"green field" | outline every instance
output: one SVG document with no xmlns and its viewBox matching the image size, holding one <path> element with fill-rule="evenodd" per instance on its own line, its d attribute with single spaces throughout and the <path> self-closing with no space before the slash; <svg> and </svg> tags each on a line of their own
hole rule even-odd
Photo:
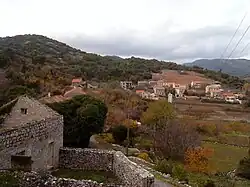
<svg viewBox="0 0 250 187">
<path fill-rule="evenodd" d="M 239 161 L 244 157 L 248 155 L 248 148 L 238 147 L 234 146 L 230 146 L 223 144 L 219 144 L 203 142 L 203 146 L 206 147 L 214 149 L 214 154 L 210 161 L 216 171 L 223 172 L 231 171 L 232 170 L 236 169 Z"/>
</svg>

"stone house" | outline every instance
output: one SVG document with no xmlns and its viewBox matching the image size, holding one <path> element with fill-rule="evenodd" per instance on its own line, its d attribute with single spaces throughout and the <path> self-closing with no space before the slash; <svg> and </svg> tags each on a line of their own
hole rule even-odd
<svg viewBox="0 0 250 187">
<path fill-rule="evenodd" d="M 5 115 L 5 117 L 0 125 L 0 169 L 15 169 L 32 170 L 36 171 L 41 170 L 45 170 L 57 167 L 59 163 L 59 150 L 63 145 L 63 117 L 56 112 L 32 98 L 25 96 L 21 96 L 10 103 L 10 112 Z M 8 107 L 7 103 L 4 107 Z"/>
<path fill-rule="evenodd" d="M 165 90 L 165 88 L 161 86 L 155 86 L 153 87 L 154 93 L 155 95 L 160 96 L 165 96 L 166 95 Z"/>
<path fill-rule="evenodd" d="M 205 93 L 210 95 L 210 97 L 216 97 L 220 95 L 220 93 L 224 90 L 221 89 L 221 85 L 219 84 L 211 84 L 213 85 L 209 85 L 205 87 Z"/>
<path fill-rule="evenodd" d="M 76 79 L 72 79 L 72 86 L 75 87 L 86 87 L 86 81 L 83 81 L 82 78 L 74 78 Z"/>
<path fill-rule="evenodd" d="M 127 90 L 128 89 L 134 88 L 133 87 L 132 81 L 120 81 L 120 85 L 123 89 Z"/>
<path fill-rule="evenodd" d="M 174 88 L 176 92 L 176 95 L 174 96 L 179 97 L 183 97 L 184 95 L 184 93 L 187 88 L 187 86 L 185 85 L 181 85 L 177 84 L 179 85 Z"/>
<path fill-rule="evenodd" d="M 143 86 L 144 87 L 148 86 L 149 82 L 147 81 L 138 81 L 137 85 L 139 86 Z"/>
<path fill-rule="evenodd" d="M 148 91 L 141 89 L 137 89 L 136 92 L 136 94 L 140 96 L 140 97 L 144 99 L 155 100 L 159 100 L 159 96 L 158 98 L 155 93 L 151 93 Z"/>
</svg>

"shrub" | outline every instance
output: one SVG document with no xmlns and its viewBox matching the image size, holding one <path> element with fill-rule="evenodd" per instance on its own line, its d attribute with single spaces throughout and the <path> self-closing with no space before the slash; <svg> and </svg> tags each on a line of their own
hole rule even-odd
<svg viewBox="0 0 250 187">
<path fill-rule="evenodd" d="M 205 148 L 197 148 L 193 149 L 188 149 L 185 156 L 185 163 L 186 169 L 190 170 L 188 171 L 203 173 L 210 173 L 211 171 L 211 164 L 209 163 L 209 159 L 213 154 L 213 149 Z"/>
<path fill-rule="evenodd" d="M 172 170 L 172 175 L 176 178 L 182 181 L 186 181 L 188 180 L 187 177 L 187 173 L 183 166 L 184 165 L 178 164 L 174 165 L 174 166 Z"/>
<path fill-rule="evenodd" d="M 152 141 L 144 138 L 139 138 L 141 139 L 137 139 L 137 146 L 139 149 L 143 149 L 149 151 L 150 151 L 150 150 L 153 146 Z"/>
<path fill-rule="evenodd" d="M 247 157 L 243 158 L 244 159 L 240 160 L 238 167 L 236 171 L 236 175 L 244 178 L 250 179 L 250 158 L 245 158 Z"/>
<path fill-rule="evenodd" d="M 214 136 L 218 134 L 218 130 L 216 125 L 212 124 L 199 124 L 196 128 L 197 132 L 199 132 L 201 134 L 210 136 Z"/>
<path fill-rule="evenodd" d="M 4 172 L 0 172 L 0 186 L 3 187 L 16 187 L 20 186 L 18 184 L 18 179 L 12 174 L 14 173 Z"/>
<path fill-rule="evenodd" d="M 204 186 L 205 187 L 215 187 L 215 185 L 214 181 L 210 180 L 207 180 Z"/>
<path fill-rule="evenodd" d="M 127 133 L 127 127 L 126 127 L 123 125 L 118 125 L 120 126 L 116 126 L 112 128 L 112 135 L 115 141 L 115 143 L 120 144 L 124 142 L 125 139 L 126 141 Z"/>
<path fill-rule="evenodd" d="M 139 154 L 138 155 L 137 157 L 142 159 L 148 162 L 150 162 L 150 158 L 148 154 L 144 152 Z"/>
<path fill-rule="evenodd" d="M 100 135 L 102 136 L 101 137 L 105 142 L 110 143 L 115 143 L 115 141 L 112 134 L 110 133 L 104 133 Z"/>
<path fill-rule="evenodd" d="M 154 169 L 160 172 L 167 174 L 172 174 L 173 164 L 172 162 L 165 159 L 158 161 L 157 162 L 154 168 Z"/>
</svg>

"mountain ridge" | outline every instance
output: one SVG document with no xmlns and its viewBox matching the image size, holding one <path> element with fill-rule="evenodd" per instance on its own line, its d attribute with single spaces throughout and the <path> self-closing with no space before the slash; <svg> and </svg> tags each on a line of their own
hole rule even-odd
<svg viewBox="0 0 250 187">
<path fill-rule="evenodd" d="M 241 76 L 241 77 L 250 75 L 250 60 L 246 59 L 199 59 L 190 63 L 186 63 L 183 65 L 190 67 L 195 66 L 199 66 L 208 69 L 216 71 L 221 71 L 236 76 Z"/>
</svg>

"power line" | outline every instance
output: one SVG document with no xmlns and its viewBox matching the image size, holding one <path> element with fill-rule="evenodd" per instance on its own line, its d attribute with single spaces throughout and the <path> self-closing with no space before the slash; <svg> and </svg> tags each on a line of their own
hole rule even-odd
<svg viewBox="0 0 250 187">
<path fill-rule="evenodd" d="M 249 46 L 250 42 L 248 42 L 242 50 L 239 55 L 239 56 L 243 54 L 243 53 L 247 48 Z"/>
<path fill-rule="evenodd" d="M 239 41 L 238 41 L 236 45 L 228 57 L 227 60 L 230 58 L 240 43 L 248 31 L 250 27 L 250 25 L 249 25 L 243 34 Z"/>
<path fill-rule="evenodd" d="M 221 55 L 220 59 L 222 59 L 227 50 L 234 38 L 240 27 L 245 19 L 247 15 L 247 12 L 246 12 L 242 19 L 241 20 L 241 21 L 234 33 L 229 42 L 225 49 Z"/>
</svg>

